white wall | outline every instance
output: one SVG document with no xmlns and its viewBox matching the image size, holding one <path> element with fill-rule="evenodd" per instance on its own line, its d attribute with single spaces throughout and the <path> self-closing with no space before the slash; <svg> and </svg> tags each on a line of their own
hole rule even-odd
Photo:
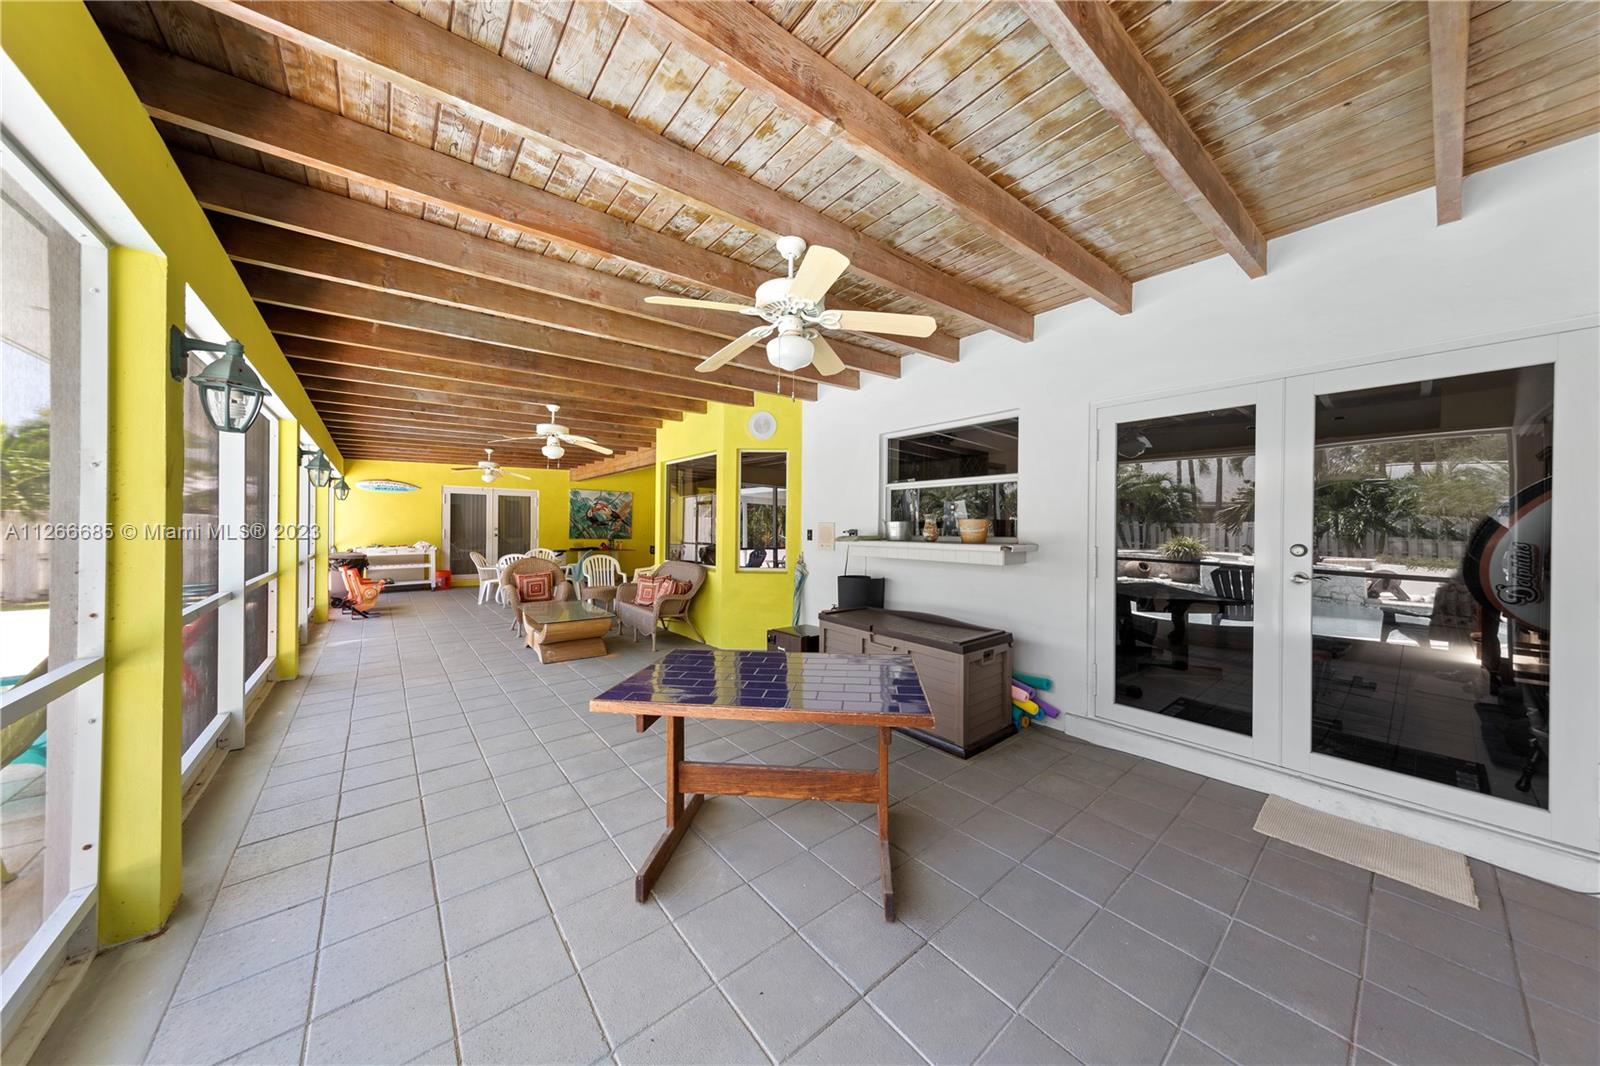
<svg viewBox="0 0 1600 1066">
<path fill-rule="evenodd" d="M 1080 712 L 1088 701 L 1087 571 L 1091 467 L 1091 404 L 1372 358 L 1592 318 L 1600 312 L 1600 137 L 1590 137 L 1469 177 L 1463 221 L 1438 228 L 1431 189 L 1271 241 L 1268 276 L 1252 281 L 1224 255 L 1137 284 L 1132 315 L 1118 316 L 1088 300 L 1039 317 L 1035 341 L 1027 345 L 990 333 L 965 340 L 958 365 L 908 358 L 898 382 L 864 377 L 859 393 L 830 390 L 804 409 L 802 524 L 876 529 L 880 516 L 880 444 L 883 433 L 1011 411 L 1021 412 L 1020 537 L 1041 544 L 1025 565 L 996 568 L 920 562 L 873 561 L 867 572 L 886 577 L 889 607 L 933 611 L 1014 631 L 1018 669 L 1054 676 L 1062 706 Z M 807 620 L 833 604 L 845 551 L 822 551 L 808 542 Z M 863 572 L 863 555 L 852 555 L 851 573 Z"/>
</svg>

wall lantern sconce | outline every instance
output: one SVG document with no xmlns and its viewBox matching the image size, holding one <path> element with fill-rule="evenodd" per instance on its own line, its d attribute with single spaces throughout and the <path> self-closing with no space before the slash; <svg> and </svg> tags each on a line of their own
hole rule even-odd
<svg viewBox="0 0 1600 1066">
<path fill-rule="evenodd" d="M 349 496 L 352 488 L 342 475 L 332 486 L 332 491 L 335 498 L 340 501 L 346 500 Z"/>
<path fill-rule="evenodd" d="M 173 379 L 182 382 L 188 375 L 188 353 L 196 351 L 222 352 L 223 357 L 209 364 L 192 378 L 200 394 L 203 409 L 208 419 L 219 432 L 244 433 L 255 423 L 268 390 L 244 358 L 243 345 L 235 339 L 220 344 L 189 337 L 176 326 L 171 326 L 169 343 L 169 373 Z"/>
<path fill-rule="evenodd" d="M 301 453 L 302 460 L 308 455 L 312 456 L 310 460 L 304 464 L 312 483 L 318 488 L 327 488 L 334 477 L 335 471 L 322 450 L 309 451 L 302 448 Z"/>
</svg>

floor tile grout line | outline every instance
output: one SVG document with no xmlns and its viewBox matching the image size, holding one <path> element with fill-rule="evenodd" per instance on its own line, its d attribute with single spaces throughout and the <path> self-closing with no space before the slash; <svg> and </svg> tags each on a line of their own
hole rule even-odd
<svg viewBox="0 0 1600 1066">
<path fill-rule="evenodd" d="M 202 937 L 205 924 L 209 919 L 215 905 L 216 895 L 206 902 L 204 917 L 200 919 L 200 930 L 184 959 L 183 966 L 178 969 L 178 977 L 171 990 L 167 995 L 150 1038 L 141 1055 L 141 1061 L 147 1060 L 155 1045 L 167 1016 L 175 1004 L 177 993 Z M 277 751 L 281 750 L 282 744 L 298 712 L 300 701 L 305 693 L 306 685 L 301 687 L 295 698 L 295 704 L 292 709 L 288 709 L 289 717 L 284 725 L 282 733 L 278 738 L 278 745 L 271 753 L 275 759 Z M 269 760 L 265 771 L 262 776 L 262 785 L 252 802 L 250 814 L 246 816 L 240 828 L 241 837 L 244 829 L 255 812 L 255 807 L 259 802 L 260 793 L 267 787 L 265 783 L 270 773 L 272 764 Z M 232 849 L 229 853 L 228 862 L 223 868 L 222 877 L 225 881 L 227 870 L 231 866 L 239 845 L 236 840 Z M 261 711 L 265 709 L 264 701 L 259 707 L 254 720 L 259 720 Z M 317 660 L 314 655 L 312 661 L 312 669 Z M 219 883 L 218 894 L 225 885 Z M 275 682 L 275 693 L 277 684 L 284 684 L 284 682 Z M 286 683 L 293 684 L 294 680 Z M 268 699 L 273 695 L 269 694 Z"/>
</svg>

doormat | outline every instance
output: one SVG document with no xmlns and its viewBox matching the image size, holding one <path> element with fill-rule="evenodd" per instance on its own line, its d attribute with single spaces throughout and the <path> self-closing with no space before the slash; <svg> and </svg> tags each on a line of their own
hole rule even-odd
<svg viewBox="0 0 1600 1066">
<path fill-rule="evenodd" d="M 1388 831 L 1370 827 L 1294 803 L 1277 796 L 1269 796 L 1262 808 L 1254 828 L 1259 833 L 1381 875 L 1475 909 L 1480 906 L 1465 855 Z"/>
</svg>

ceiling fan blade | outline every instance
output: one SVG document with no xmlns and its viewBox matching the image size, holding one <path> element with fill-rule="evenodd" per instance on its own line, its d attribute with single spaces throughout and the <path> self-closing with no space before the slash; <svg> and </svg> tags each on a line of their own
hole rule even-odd
<svg viewBox="0 0 1600 1066">
<path fill-rule="evenodd" d="M 589 438 L 571 435 L 564 435 L 560 438 L 567 443 L 606 455 L 613 454 L 612 450 L 598 444 Z"/>
<path fill-rule="evenodd" d="M 835 351 L 823 336 L 818 335 L 812 338 L 813 350 L 813 364 L 818 372 L 825 376 L 831 376 L 839 373 L 845 369 L 845 365 Z"/>
<path fill-rule="evenodd" d="M 541 439 L 542 435 L 531 435 L 529 436 L 518 436 L 494 439 L 490 443 L 499 443 Z"/>
<path fill-rule="evenodd" d="M 475 471 L 481 468 L 474 466 L 467 466 L 465 467 L 452 467 L 451 470 L 456 471 Z"/>
<path fill-rule="evenodd" d="M 529 475 L 525 475 L 511 470 L 501 470 L 500 473 L 508 474 L 508 475 L 526 480 L 533 480 Z"/>
<path fill-rule="evenodd" d="M 790 286 L 788 295 L 792 298 L 812 302 L 820 300 L 849 265 L 849 260 L 841 253 L 833 249 L 821 246 L 811 246 L 807 250 Z"/>
<path fill-rule="evenodd" d="M 696 372 L 705 373 L 715 370 L 729 362 L 773 330 L 774 326 L 764 324 L 746 332 L 714 353 L 695 367 Z"/>
<path fill-rule="evenodd" d="M 838 317 L 836 328 L 862 332 L 918 337 L 928 337 L 937 329 L 937 322 L 930 316 L 864 311 L 843 311 L 832 313 Z"/>
<path fill-rule="evenodd" d="M 644 302 L 651 304 L 709 310 L 717 310 L 741 313 L 754 310 L 748 305 L 727 302 L 676 297 L 663 295 L 646 297 Z"/>
</svg>

